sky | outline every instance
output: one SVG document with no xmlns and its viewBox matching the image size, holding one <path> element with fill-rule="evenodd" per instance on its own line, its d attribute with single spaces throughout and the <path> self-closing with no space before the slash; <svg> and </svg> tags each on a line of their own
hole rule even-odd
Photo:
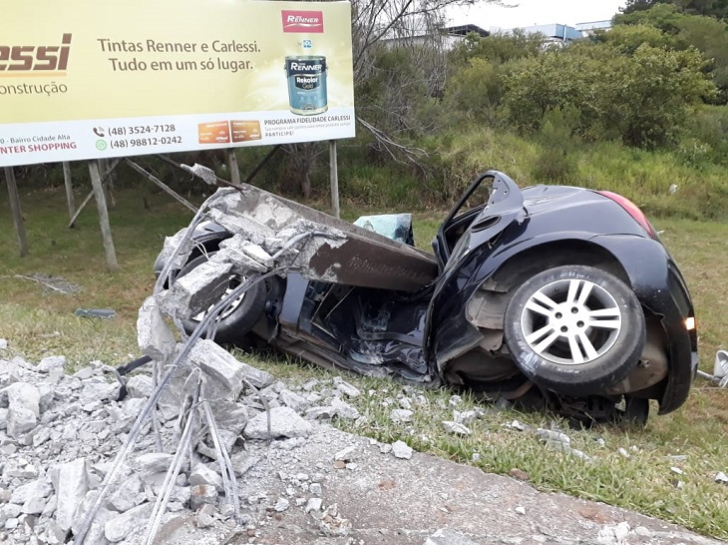
<svg viewBox="0 0 728 545">
<path fill-rule="evenodd" d="M 618 13 L 619 8 L 625 5 L 625 0 L 504 0 L 505 4 L 518 6 L 509 8 L 499 7 L 482 3 L 474 7 L 466 8 L 458 8 L 449 14 L 451 24 L 456 25 L 470 23 L 485 29 L 498 28 L 506 29 L 529 26 L 537 24 L 550 24 L 554 23 L 572 25 L 579 23 L 598 21 L 611 19 L 614 14 Z"/>
</svg>

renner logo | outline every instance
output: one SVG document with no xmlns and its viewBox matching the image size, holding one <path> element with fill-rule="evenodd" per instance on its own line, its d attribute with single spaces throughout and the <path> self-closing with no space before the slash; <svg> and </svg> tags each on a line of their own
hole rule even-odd
<svg viewBox="0 0 728 545">
<path fill-rule="evenodd" d="M 282 16 L 283 31 L 287 33 L 323 33 L 323 15 L 321 11 L 309 11 L 287 10 L 282 10 L 281 14 Z"/>
<path fill-rule="evenodd" d="M 0 45 L 0 77 L 16 77 L 27 76 L 29 72 L 39 76 L 53 76 L 67 69 L 72 34 L 68 33 L 62 36 L 61 46 L 36 46 Z"/>
</svg>

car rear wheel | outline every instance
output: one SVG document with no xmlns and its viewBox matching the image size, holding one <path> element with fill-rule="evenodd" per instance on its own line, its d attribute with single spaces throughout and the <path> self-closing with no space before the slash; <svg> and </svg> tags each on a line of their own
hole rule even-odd
<svg viewBox="0 0 728 545">
<path fill-rule="evenodd" d="M 217 342 L 224 344 L 235 344 L 241 341 L 253 328 L 263 312 L 265 307 L 266 291 L 264 282 L 258 282 L 252 286 L 226 308 L 218 317 L 215 338 Z M 206 262 L 216 252 L 212 251 L 190 260 L 180 271 L 178 278 L 187 274 L 192 270 Z M 186 320 L 182 324 L 187 333 L 191 334 L 212 308 Z M 245 279 L 237 275 L 231 275 L 228 280 L 228 288 L 226 293 L 230 293 L 232 289 L 241 284 Z"/>
<path fill-rule="evenodd" d="M 518 369 L 536 384 L 561 394 L 578 396 L 596 394 L 625 378 L 638 362 L 645 340 L 645 320 L 640 304 L 632 290 L 617 277 L 601 269 L 580 265 L 551 268 L 533 276 L 516 289 L 506 309 L 504 328 L 506 342 Z"/>
</svg>

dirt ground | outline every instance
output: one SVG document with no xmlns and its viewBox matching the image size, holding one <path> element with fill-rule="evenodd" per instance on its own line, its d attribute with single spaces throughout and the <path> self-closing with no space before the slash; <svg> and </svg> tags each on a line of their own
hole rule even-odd
<svg viewBox="0 0 728 545">
<path fill-rule="evenodd" d="M 463 535 L 434 539 L 427 545 L 514 544 L 621 544 L 702 545 L 723 543 L 687 531 L 683 528 L 628 511 L 559 494 L 540 493 L 528 484 L 515 479 L 486 473 L 474 468 L 415 452 L 411 459 L 399 459 L 376 441 L 343 433 L 324 425 L 317 425 L 304 444 L 289 450 L 269 448 L 263 444 L 249 447 L 247 454 L 251 468 L 242 479 L 243 502 L 251 523 L 245 533 L 230 535 L 224 542 L 237 545 L 248 543 L 291 545 L 314 543 L 325 545 L 423 545 L 438 529 L 447 529 Z M 311 498 L 316 496 L 322 499 L 322 509 L 305 512 Z M 321 491 L 313 495 L 308 490 L 313 482 L 321 483 Z M 348 451 L 343 457 L 348 463 L 335 461 L 336 453 Z"/>
</svg>

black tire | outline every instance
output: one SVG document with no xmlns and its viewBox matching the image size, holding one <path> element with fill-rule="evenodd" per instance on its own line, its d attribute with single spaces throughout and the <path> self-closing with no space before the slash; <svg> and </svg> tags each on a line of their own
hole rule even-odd
<svg viewBox="0 0 728 545">
<path fill-rule="evenodd" d="M 257 322 L 265 309 L 266 295 L 265 282 L 258 282 L 245 292 L 242 297 L 232 309 L 223 312 L 219 318 L 215 336 L 215 341 L 221 344 L 239 344 L 245 342 L 245 336 L 250 332 Z M 206 261 L 217 252 L 211 251 L 206 254 L 202 254 L 191 260 L 181 269 L 178 278 L 183 276 Z M 195 319 L 185 320 L 182 324 L 186 332 L 190 334 L 195 330 L 202 317 L 198 315 Z M 228 281 L 231 288 L 237 286 L 244 280 L 238 276 L 231 276 Z"/>
<path fill-rule="evenodd" d="M 612 274 L 594 267 L 576 265 L 555 267 L 534 275 L 515 290 L 505 310 L 504 329 L 505 339 L 515 363 L 522 373 L 536 384 L 558 394 L 582 397 L 598 393 L 624 379 L 637 364 L 645 342 L 645 319 L 640 303 L 630 288 Z"/>
</svg>

